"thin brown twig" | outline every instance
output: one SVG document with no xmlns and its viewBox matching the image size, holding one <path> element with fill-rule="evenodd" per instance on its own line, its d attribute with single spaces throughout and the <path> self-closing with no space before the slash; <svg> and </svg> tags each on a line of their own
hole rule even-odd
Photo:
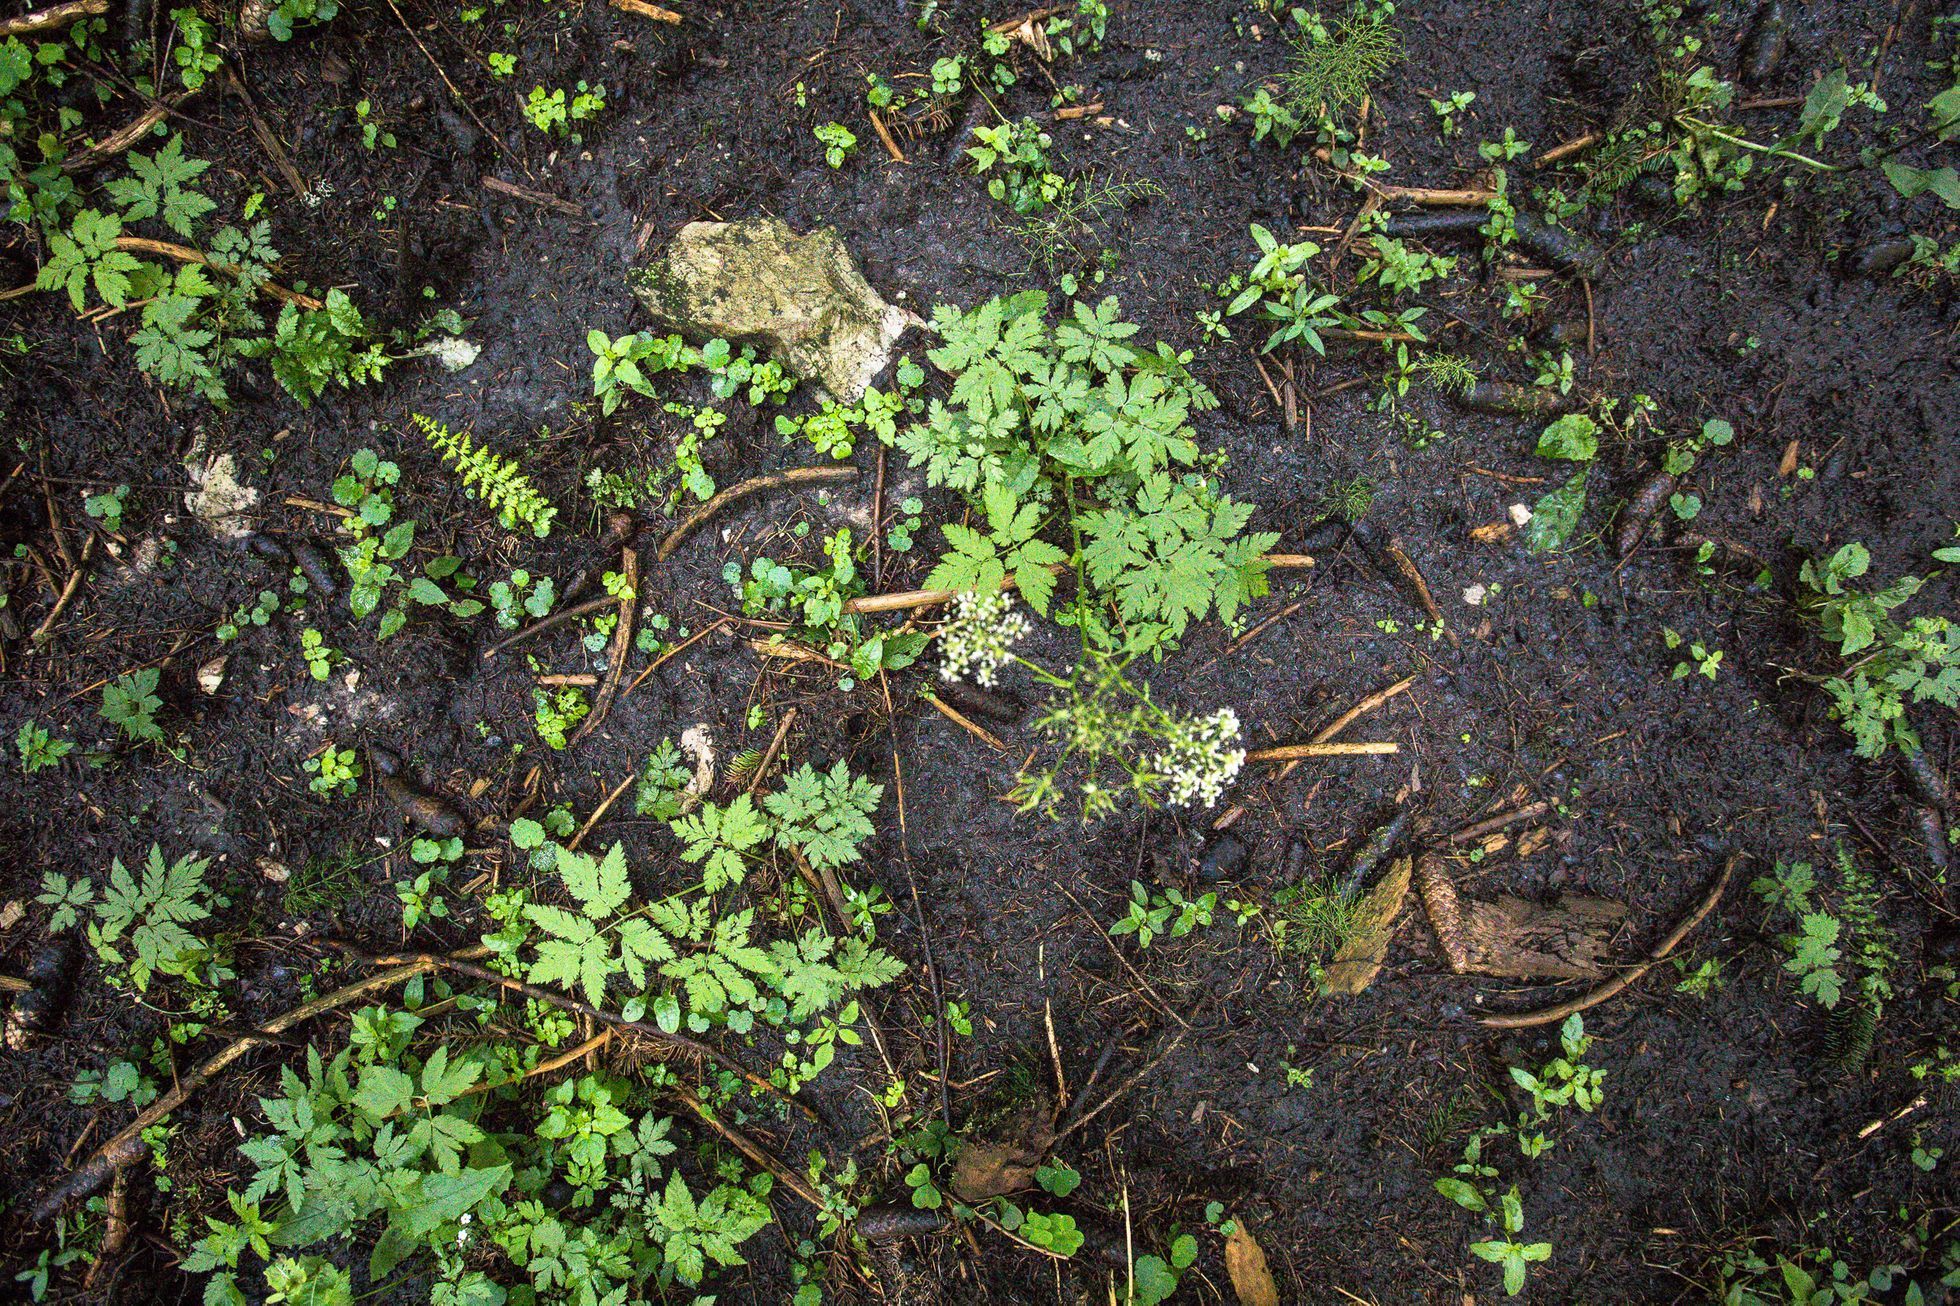
<svg viewBox="0 0 1960 1306">
<path fill-rule="evenodd" d="M 46 1193 L 29 1213 L 30 1222 L 43 1223 L 70 1203 L 97 1192 L 115 1173 L 151 1153 L 143 1132 L 189 1100 L 195 1093 L 253 1048 L 272 1042 L 270 1037 L 360 998 L 437 968 L 438 959 L 425 955 L 374 973 L 262 1023 L 260 1033 L 244 1035 L 198 1065 L 102 1145 L 82 1164 Z M 485 955 L 487 947 L 467 950 L 474 955 Z"/>
<path fill-rule="evenodd" d="M 598 1034 L 559 1056 L 541 1062 L 527 1071 L 512 1078 L 493 1082 L 479 1082 L 457 1096 L 463 1098 L 482 1095 L 501 1088 L 513 1086 L 532 1078 L 557 1071 L 601 1049 L 615 1037 L 616 1030 L 609 1026 Z"/>
<path fill-rule="evenodd" d="M 1391 755 L 1399 752 L 1399 744 L 1392 741 L 1368 741 L 1364 742 L 1332 742 L 1279 745 L 1248 751 L 1244 760 L 1248 763 L 1296 762 L 1316 758 L 1354 756 Z"/>
<path fill-rule="evenodd" d="M 1105 931 L 1101 923 L 1064 883 L 1056 886 L 1060 888 L 1090 925 L 1097 936 L 1163 1014 L 1188 1031 L 1191 1027 L 1135 968 Z"/>
<path fill-rule="evenodd" d="M 753 797 L 765 778 L 777 755 L 783 746 L 787 735 L 797 717 L 799 709 L 793 706 L 788 709 L 773 735 L 770 742 L 757 765 L 746 792 Z"/>
<path fill-rule="evenodd" d="M 857 468 L 848 466 L 799 468 L 755 477 L 720 492 L 694 510 L 668 533 L 657 550 L 657 560 L 665 561 L 697 530 L 716 514 L 731 504 L 756 494 L 790 485 L 844 481 L 857 476 Z"/>
<path fill-rule="evenodd" d="M 923 695 L 930 704 L 943 715 L 987 745 L 1003 753 L 1009 751 L 1007 745 L 995 735 L 976 723 L 935 694 L 927 693 Z"/>
<path fill-rule="evenodd" d="M 683 21 L 683 15 L 645 0 L 609 0 L 610 5 L 617 9 L 656 21 L 677 25 Z"/>
<path fill-rule="evenodd" d="M 781 1183 L 817 1210 L 824 1210 L 825 1202 L 802 1178 L 758 1144 L 719 1118 L 692 1090 L 681 1084 L 668 1084 L 666 1091 L 671 1092 L 693 1111 L 699 1119 L 757 1166 L 769 1172 Z"/>
<path fill-rule="evenodd" d="M 486 647 L 482 655 L 485 660 L 493 659 L 498 653 L 515 644 L 524 641 L 555 627 L 615 604 L 617 599 L 610 595 L 599 595 L 554 612 L 532 624 Z"/>
<path fill-rule="evenodd" d="M 605 676 L 589 712 L 566 743 L 568 747 L 577 744 L 592 733 L 604 720 L 617 696 L 632 645 L 637 618 L 641 572 L 638 551 L 630 543 L 622 548 L 617 620 L 607 652 L 608 663 Z"/>
<path fill-rule="evenodd" d="M 656 658 L 638 675 L 633 683 L 622 693 L 629 694 L 662 665 L 709 635 L 729 625 L 732 619 L 725 615 Z"/>
<path fill-rule="evenodd" d="M 242 270 L 234 265 L 211 259 L 199 251 L 176 243 L 132 236 L 117 236 L 116 248 L 124 252 L 145 253 L 209 267 L 224 274 L 236 277 L 242 276 Z M 316 311 L 325 307 L 322 301 L 269 281 L 260 281 L 255 289 L 269 297 L 304 309 Z"/>
<path fill-rule="evenodd" d="M 39 646 L 50 638 L 52 629 L 78 593 L 96 542 L 96 537 L 92 533 L 84 541 L 79 561 L 72 570 L 54 604 L 30 636 L 30 643 Z"/>
<path fill-rule="evenodd" d="M 108 0 L 65 0 L 45 9 L 0 21 L 0 40 L 47 30 L 65 25 L 80 19 L 105 14 L 109 7 Z"/>
<path fill-rule="evenodd" d="M 631 773 L 618 784 L 594 810 L 566 846 L 570 850 L 576 850 L 588 834 L 631 784 L 638 778 L 637 773 Z"/>
<path fill-rule="evenodd" d="M 503 149 L 500 139 L 492 132 L 477 113 L 470 101 L 466 98 L 403 15 L 394 0 L 387 0 L 388 5 L 405 31 L 455 100 L 470 116 L 498 154 L 502 155 Z"/>
</svg>

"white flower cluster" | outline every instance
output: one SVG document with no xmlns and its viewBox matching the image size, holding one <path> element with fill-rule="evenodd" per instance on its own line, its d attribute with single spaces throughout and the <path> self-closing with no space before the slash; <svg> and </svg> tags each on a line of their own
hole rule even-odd
<svg viewBox="0 0 1960 1306">
<path fill-rule="evenodd" d="M 1164 779 L 1167 803 L 1182 806 L 1201 801 L 1207 807 L 1213 806 L 1243 767 L 1246 754 L 1240 743 L 1241 726 L 1235 711 L 1227 706 L 1207 716 L 1174 718 L 1163 734 L 1164 748 L 1151 760 L 1151 769 Z"/>
<path fill-rule="evenodd" d="M 942 660 L 941 677 L 949 682 L 968 679 L 984 687 L 994 686 L 998 670 L 1010 660 L 1013 645 L 1031 630 L 1032 624 L 1026 613 L 1018 609 L 1011 592 L 1000 590 L 986 596 L 964 591 L 955 597 L 953 617 L 941 628 L 939 640 Z"/>
</svg>

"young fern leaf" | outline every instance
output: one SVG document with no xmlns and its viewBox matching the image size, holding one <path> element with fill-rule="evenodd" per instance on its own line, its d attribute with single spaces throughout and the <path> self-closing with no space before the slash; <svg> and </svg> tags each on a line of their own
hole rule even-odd
<svg viewBox="0 0 1960 1306">
<path fill-rule="evenodd" d="M 475 442 L 468 432 L 453 432 L 445 425 L 419 413 L 411 415 L 411 422 L 422 432 L 441 458 L 455 469 L 466 490 L 499 512 L 501 523 L 508 529 L 529 528 L 539 539 L 547 536 L 558 511 L 543 497 L 513 458 L 502 458 Z"/>
</svg>

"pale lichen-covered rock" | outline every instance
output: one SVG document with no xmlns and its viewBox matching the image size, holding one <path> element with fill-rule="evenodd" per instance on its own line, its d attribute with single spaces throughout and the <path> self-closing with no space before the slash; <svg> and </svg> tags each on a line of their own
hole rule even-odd
<svg viewBox="0 0 1960 1306">
<path fill-rule="evenodd" d="M 659 326 L 697 340 L 716 337 L 757 344 L 792 373 L 815 380 L 838 402 L 854 403 L 891 357 L 897 339 L 915 317 L 884 301 L 860 274 L 840 237 L 826 227 L 798 237 L 780 219 L 764 218 L 730 223 L 696 222 L 684 226 L 663 252 L 635 274 L 635 294 Z"/>
</svg>

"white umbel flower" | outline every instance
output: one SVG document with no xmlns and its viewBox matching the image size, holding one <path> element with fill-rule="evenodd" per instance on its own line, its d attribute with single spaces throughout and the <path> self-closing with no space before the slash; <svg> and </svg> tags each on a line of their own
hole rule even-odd
<svg viewBox="0 0 1960 1306">
<path fill-rule="evenodd" d="M 1246 751 L 1240 744 L 1241 726 L 1235 711 L 1227 706 L 1205 716 L 1174 718 L 1163 734 L 1164 748 L 1151 759 L 1151 769 L 1164 779 L 1166 802 L 1185 807 L 1201 801 L 1205 807 L 1213 807 L 1243 767 Z"/>
<path fill-rule="evenodd" d="M 1033 628 L 1026 613 L 1018 609 L 1010 592 L 1002 590 L 984 596 L 965 591 L 955 596 L 953 616 L 940 630 L 941 677 L 949 682 L 969 679 L 982 687 L 993 687 L 999 669 L 1011 660 L 1013 646 Z"/>
</svg>

